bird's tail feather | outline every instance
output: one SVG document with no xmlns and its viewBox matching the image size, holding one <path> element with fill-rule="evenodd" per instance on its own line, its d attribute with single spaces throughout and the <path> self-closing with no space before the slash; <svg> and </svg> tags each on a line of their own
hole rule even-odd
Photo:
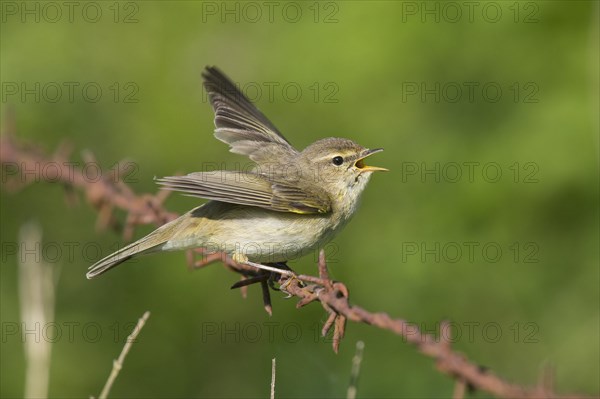
<svg viewBox="0 0 600 399">
<path fill-rule="evenodd" d="M 137 241 L 132 243 L 112 254 L 100 260 L 90 267 L 86 275 L 89 280 L 103 273 L 135 256 L 156 251 L 160 249 L 168 239 L 160 239 L 161 235 L 157 236 L 155 231 Z"/>
</svg>

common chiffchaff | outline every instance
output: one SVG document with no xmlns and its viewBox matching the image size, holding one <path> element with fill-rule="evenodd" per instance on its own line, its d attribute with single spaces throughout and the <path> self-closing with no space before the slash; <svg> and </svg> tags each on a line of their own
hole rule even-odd
<svg viewBox="0 0 600 399">
<path fill-rule="evenodd" d="M 102 259 L 90 267 L 86 278 L 93 278 L 135 256 L 148 253 L 202 247 L 208 252 L 226 252 L 239 262 L 268 263 L 281 263 L 304 255 L 321 247 L 333 238 L 346 224 L 356 211 L 360 196 L 374 171 L 383 171 L 387 169 L 365 165 L 365 158 L 383 149 L 367 149 L 350 140 L 341 138 L 326 138 L 315 142 L 300 152 L 293 147 L 276 128 L 236 87 L 224 74 L 214 67 L 207 67 L 203 74 L 204 85 L 215 113 L 215 137 L 231 146 L 231 152 L 248 156 L 254 163 L 253 169 L 246 171 L 211 171 L 158 179 L 158 183 L 167 189 L 210 200 L 206 203 L 167 223 L 141 239 Z"/>
</svg>

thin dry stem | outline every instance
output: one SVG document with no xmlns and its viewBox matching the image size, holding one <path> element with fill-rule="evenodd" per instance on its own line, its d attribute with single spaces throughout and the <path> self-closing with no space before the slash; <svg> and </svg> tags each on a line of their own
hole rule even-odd
<svg viewBox="0 0 600 399">
<path fill-rule="evenodd" d="M 42 260 L 42 232 L 40 226 L 33 221 L 22 226 L 19 233 L 19 241 L 23 249 L 19 258 L 19 291 L 21 320 L 25 327 L 24 332 L 33 329 L 35 325 L 44 327 L 54 322 L 55 282 L 55 268 Z M 52 342 L 46 337 L 39 339 L 27 339 L 25 335 L 23 339 L 25 350 L 26 363 L 25 384 L 25 398 L 43 398 L 48 397 L 48 391 Z"/>
<path fill-rule="evenodd" d="M 270 399 L 274 399 L 275 397 L 275 390 L 276 370 L 276 358 L 273 358 L 272 361 L 271 377 L 270 392 Z"/>
<path fill-rule="evenodd" d="M 362 361 L 364 349 L 365 345 L 363 341 L 359 341 L 356 343 L 355 354 L 352 360 L 352 366 L 350 378 L 350 383 L 347 392 L 346 399 L 356 399 L 358 379 L 360 374 L 360 366 Z"/>
<path fill-rule="evenodd" d="M 106 399 L 111 389 L 113 384 L 122 368 L 125 359 L 141 330 L 144 326 L 150 315 L 150 311 L 146 311 L 143 315 L 139 320 L 131 334 L 127 337 L 126 342 L 118 358 L 113 363 L 113 367 L 109 376 L 99 396 L 99 399 Z"/>
</svg>

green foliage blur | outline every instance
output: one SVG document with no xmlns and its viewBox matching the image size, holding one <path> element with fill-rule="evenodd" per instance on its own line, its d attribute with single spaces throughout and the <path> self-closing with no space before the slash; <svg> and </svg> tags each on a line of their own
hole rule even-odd
<svg viewBox="0 0 600 399">
<path fill-rule="evenodd" d="M 327 249 L 332 277 L 348 284 L 352 303 L 408 320 L 437 335 L 440 320 L 452 320 L 454 348 L 513 382 L 533 386 L 546 366 L 555 367 L 557 392 L 599 393 L 599 350 L 598 1 L 488 2 L 403 2 L 381 1 L 303 2 L 71 2 L 2 2 L 1 65 L 3 126 L 12 114 L 17 138 L 37 143 L 51 153 L 65 140 L 74 147 L 73 161 L 83 165 L 82 150 L 93 152 L 103 173 L 114 173 L 117 162 L 128 162 L 126 180 L 136 193 L 156 193 L 153 178 L 217 167 L 242 167 L 248 163 L 212 137 L 212 111 L 200 84 L 203 66 L 214 64 L 230 75 L 298 149 L 326 136 L 348 137 L 370 148 L 386 148 L 370 161 L 391 171 L 373 176 L 356 217 Z M 436 371 L 434 362 L 389 332 L 350 323 L 338 356 L 332 352 L 330 339 L 318 336 L 326 317 L 318 303 L 296 311 L 295 302 L 274 291 L 272 318 L 263 309 L 259 287 L 249 287 L 247 299 L 229 288 L 239 277 L 217 265 L 195 272 L 187 268 L 184 253 L 161 254 L 132 261 L 91 282 L 85 279 L 86 267 L 125 243 L 119 231 L 96 229 L 97 213 L 81 196 L 79 205 L 68 206 L 62 185 L 39 182 L 16 193 L 1 190 L 1 397 L 22 397 L 25 371 L 24 339 L 53 340 L 49 393 L 53 398 L 98 395 L 134 323 L 146 309 L 152 313 L 113 388 L 110 397 L 265 397 L 269 393 L 271 358 L 277 358 L 276 397 L 344 397 L 356 341 L 366 342 L 357 395 L 367 398 L 449 397 L 454 381 Z M 19 313 L 18 259 L 29 255 L 15 251 L 20 226 L 32 219 L 42 225 L 45 260 L 57 271 L 55 326 L 22 326 Z M 180 214 L 202 201 L 174 194 L 165 205 Z M 316 275 L 316 253 L 290 265 L 299 272 Z M 21 176 L 2 167 L 2 187 Z M 152 229 L 150 225 L 135 230 L 136 239 Z"/>
</svg>

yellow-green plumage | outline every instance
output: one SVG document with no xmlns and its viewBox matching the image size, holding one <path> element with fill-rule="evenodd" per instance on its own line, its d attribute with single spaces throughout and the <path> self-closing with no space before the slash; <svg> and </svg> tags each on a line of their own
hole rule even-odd
<svg viewBox="0 0 600 399">
<path fill-rule="evenodd" d="M 301 152 L 294 149 L 268 119 L 238 91 L 228 78 L 215 68 L 207 68 L 203 75 L 207 91 L 215 112 L 216 137 L 230 145 L 232 152 L 247 156 L 257 164 L 251 172 L 231 171 L 199 172 L 183 176 L 167 177 L 157 180 L 164 188 L 211 200 L 205 204 L 162 226 L 148 235 L 90 266 L 87 277 L 92 278 L 137 255 L 161 251 L 179 250 L 202 247 L 211 252 L 225 252 L 238 259 L 261 263 L 275 263 L 297 258 L 321 247 L 335 236 L 345 225 L 356 211 L 360 196 L 370 178 L 371 172 L 384 169 L 364 165 L 364 158 L 380 150 L 369 150 L 347 139 L 328 138 L 315 142 Z"/>
</svg>

